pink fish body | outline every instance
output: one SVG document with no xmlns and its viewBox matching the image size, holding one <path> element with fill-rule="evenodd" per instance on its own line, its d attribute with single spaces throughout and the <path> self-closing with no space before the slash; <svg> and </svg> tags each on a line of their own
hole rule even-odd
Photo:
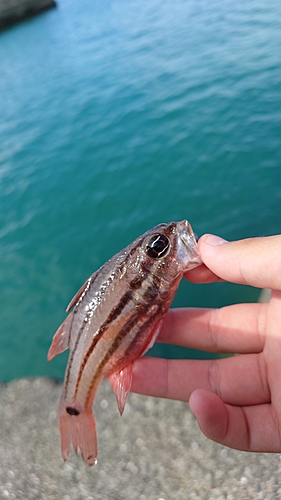
<svg viewBox="0 0 281 500">
<path fill-rule="evenodd" d="M 108 377 L 116 394 L 119 409 L 122 414 L 131 384 L 133 362 L 152 346 L 157 336 L 164 314 L 168 311 L 184 272 L 201 264 L 195 237 L 190 224 L 185 221 L 161 224 L 148 231 L 109 260 L 87 280 L 69 304 L 67 311 L 72 310 L 55 334 L 48 355 L 48 361 L 68 348 L 70 351 L 59 409 L 59 424 L 62 453 L 65 460 L 69 458 L 71 442 L 76 453 L 80 449 L 82 457 L 88 465 L 94 465 L 97 460 L 96 426 L 92 410 L 95 395 L 103 377 Z"/>
</svg>

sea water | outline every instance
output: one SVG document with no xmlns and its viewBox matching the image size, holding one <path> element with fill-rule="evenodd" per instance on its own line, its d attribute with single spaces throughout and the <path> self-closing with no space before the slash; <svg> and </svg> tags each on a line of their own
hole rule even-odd
<svg viewBox="0 0 281 500">
<path fill-rule="evenodd" d="M 281 0 L 218 1 L 212 0 L 126 0 L 95 2 L 91 0 L 58 0 L 58 7 L 4 31 L 0 35 L 0 380 L 5 381 L 18 377 L 34 375 L 47 375 L 62 378 L 66 359 L 65 353 L 48 364 L 46 356 L 53 334 L 65 317 L 64 309 L 82 283 L 106 260 L 140 234 L 157 223 L 188 218 L 197 233 L 213 232 L 229 239 L 281 233 Z M 213 307 L 243 301 L 257 301 L 260 290 L 230 284 L 192 285 L 184 282 L 173 305 Z M 207 356 L 197 352 L 157 345 L 153 355 L 176 356 Z"/>
</svg>

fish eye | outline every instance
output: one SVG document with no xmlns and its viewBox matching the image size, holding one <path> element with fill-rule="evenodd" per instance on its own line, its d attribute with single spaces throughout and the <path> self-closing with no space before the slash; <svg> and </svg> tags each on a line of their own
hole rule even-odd
<svg viewBox="0 0 281 500">
<path fill-rule="evenodd" d="M 149 257 L 156 258 L 160 258 L 166 255 L 169 249 L 170 245 L 169 239 L 166 236 L 162 234 L 157 234 L 153 236 L 152 236 L 148 242 L 146 246 L 146 252 Z"/>
</svg>

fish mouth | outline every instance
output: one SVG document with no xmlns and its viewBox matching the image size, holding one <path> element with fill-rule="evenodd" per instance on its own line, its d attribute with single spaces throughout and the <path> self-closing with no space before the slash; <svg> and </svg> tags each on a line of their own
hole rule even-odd
<svg viewBox="0 0 281 500">
<path fill-rule="evenodd" d="M 198 238 L 193 231 L 191 225 L 187 220 L 183 220 L 183 221 L 179 223 L 179 241 L 183 246 L 188 258 L 189 259 L 185 258 L 184 260 L 187 266 L 187 270 L 195 267 L 203 263 L 200 256 L 197 245 Z"/>
</svg>

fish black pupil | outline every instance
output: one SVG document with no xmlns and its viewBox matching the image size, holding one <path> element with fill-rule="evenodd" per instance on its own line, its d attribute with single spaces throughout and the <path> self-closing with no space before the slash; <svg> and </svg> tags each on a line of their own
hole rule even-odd
<svg viewBox="0 0 281 500">
<path fill-rule="evenodd" d="M 156 234 L 158 235 L 155 235 L 149 240 L 147 244 L 146 251 L 147 255 L 153 258 L 159 258 L 165 256 L 169 248 L 169 241 L 167 237 L 165 235 L 161 234 Z"/>
</svg>

